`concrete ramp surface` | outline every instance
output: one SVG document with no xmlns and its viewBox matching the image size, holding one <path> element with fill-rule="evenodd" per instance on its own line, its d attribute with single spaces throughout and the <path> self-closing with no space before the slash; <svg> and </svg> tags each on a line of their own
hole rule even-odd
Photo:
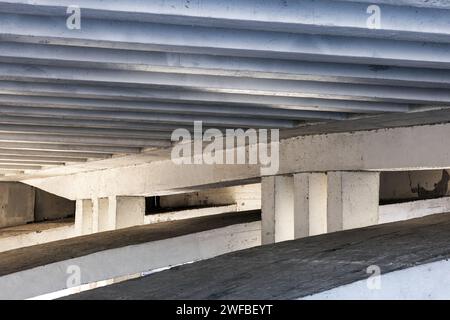
<svg viewBox="0 0 450 320">
<path fill-rule="evenodd" d="M 67 297 L 70 299 L 299 299 L 361 281 L 366 281 L 371 276 L 367 272 L 367 267 L 376 266 L 380 268 L 382 287 L 390 288 L 389 277 L 401 270 L 409 271 L 426 266 L 431 271 L 436 270 L 436 263 L 444 263 L 450 256 L 450 214 L 446 213 L 423 218 L 328 234 L 253 248 L 220 256 L 215 258 L 190 264 L 137 279 Z M 435 281 L 434 288 L 440 285 L 437 298 L 450 298 L 449 277 L 445 278 L 428 277 L 429 281 Z M 410 278 L 409 290 L 414 291 L 414 286 L 426 287 L 420 278 Z M 322 295 L 317 298 L 340 298 L 349 296 L 335 295 Z M 369 298 L 376 298 L 377 292 Z M 426 290 L 422 290 L 422 295 L 426 295 Z M 411 274 L 421 276 L 420 272 Z M 375 289 L 370 291 L 381 292 Z"/>
<path fill-rule="evenodd" d="M 213 257 L 236 250 L 241 250 L 260 244 L 261 225 L 259 210 L 239 213 L 230 213 L 205 217 L 146 225 L 108 232 L 103 232 L 4 252 L 0 254 L 0 299 L 26 299 L 56 292 L 81 285 L 133 275 L 153 270 Z M 71 282 L 77 274 L 79 278 L 76 284 Z"/>
</svg>

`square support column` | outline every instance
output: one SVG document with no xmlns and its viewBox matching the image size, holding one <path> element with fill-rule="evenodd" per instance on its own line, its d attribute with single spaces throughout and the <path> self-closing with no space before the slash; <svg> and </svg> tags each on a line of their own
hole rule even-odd
<svg viewBox="0 0 450 320">
<path fill-rule="evenodd" d="M 374 225 L 378 223 L 379 193 L 379 172 L 338 172 L 327 172 L 328 180 L 328 210 L 327 214 L 328 226 L 328 232 L 344 230 Z"/>
<path fill-rule="evenodd" d="M 324 173 L 300 173 L 294 175 L 294 225 L 294 238 L 299 238 L 326 233 L 327 231 L 327 175 Z"/>
<path fill-rule="evenodd" d="M 110 198 L 100 198 L 96 200 L 94 206 L 96 214 L 93 215 L 97 217 L 97 232 L 101 232 L 108 231 L 116 229 L 116 219 L 115 208 L 112 208 L 111 203 L 113 201 L 111 196 Z"/>
<path fill-rule="evenodd" d="M 262 177 L 261 192 L 262 201 L 261 205 L 262 209 L 262 244 L 268 244 L 288 240 L 292 240 L 294 237 L 294 180 L 292 176 L 276 176 L 272 177 Z"/>
<path fill-rule="evenodd" d="M 75 226 L 76 232 L 78 235 L 85 235 L 93 233 L 93 202 L 89 199 L 87 200 L 76 200 Z"/>
<path fill-rule="evenodd" d="M 118 229 L 141 225 L 144 223 L 145 209 L 145 197 L 119 196 L 110 198 L 110 209 L 115 210 L 116 214 L 115 217 L 116 225 L 116 229 Z"/>
<path fill-rule="evenodd" d="M 93 199 L 93 213 L 94 221 L 93 228 L 94 232 L 102 232 L 144 224 L 145 206 L 145 197 L 119 196 L 112 196 L 107 198 Z"/>
</svg>

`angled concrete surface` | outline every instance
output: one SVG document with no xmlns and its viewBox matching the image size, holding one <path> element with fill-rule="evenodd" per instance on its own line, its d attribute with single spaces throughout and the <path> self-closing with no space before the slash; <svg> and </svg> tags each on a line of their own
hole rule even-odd
<svg viewBox="0 0 450 320">
<path fill-rule="evenodd" d="M 35 246 L 18 249 L 0 253 L 0 277 L 10 274 L 57 262 L 87 255 L 102 251 L 144 243 L 172 238 L 199 232 L 221 228 L 237 224 L 257 221 L 261 218 L 259 211 L 251 211 L 253 212 L 233 213 L 189 219 L 187 220 L 173 221 L 130 228 L 110 232 L 106 232 L 63 240 Z"/>
<path fill-rule="evenodd" d="M 412 220 L 323 235 L 254 248 L 228 254 L 211 259 L 176 268 L 141 278 L 71 296 L 67 299 L 296 299 L 368 278 L 366 268 L 372 265 L 379 265 L 383 274 L 450 258 L 450 214 L 446 213 Z"/>
</svg>

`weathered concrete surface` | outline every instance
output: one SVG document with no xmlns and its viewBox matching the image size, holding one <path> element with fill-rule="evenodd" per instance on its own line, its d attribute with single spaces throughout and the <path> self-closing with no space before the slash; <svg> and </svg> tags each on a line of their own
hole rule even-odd
<svg viewBox="0 0 450 320">
<path fill-rule="evenodd" d="M 70 200 L 53 195 L 42 190 L 36 189 L 35 211 L 34 213 L 36 222 L 43 221 L 65 218 L 75 215 L 75 202 Z"/>
<path fill-rule="evenodd" d="M 20 225 L 35 221 L 34 220 L 35 196 L 35 192 L 34 188 L 21 183 L 0 183 L 0 228 Z"/>
<path fill-rule="evenodd" d="M 450 150 L 442 147 L 443 137 L 450 135 L 450 124 L 429 125 L 353 132 L 299 136 L 292 138 L 281 140 L 279 148 L 279 175 L 306 172 L 348 171 L 387 171 L 426 170 L 450 167 Z M 76 174 L 42 179 L 25 180 L 26 183 L 70 199 L 85 199 L 123 194 L 138 196 L 160 195 L 183 190 L 192 191 L 203 186 L 221 183 L 239 183 L 243 180 L 261 178 L 260 166 L 256 165 L 190 165 L 187 171 L 185 166 L 177 165 L 169 160 L 139 165 Z"/>
<path fill-rule="evenodd" d="M 60 261 L 88 255 L 94 253 L 111 249 L 149 242 L 167 239 L 204 231 L 220 228 L 236 224 L 258 221 L 260 218 L 260 211 L 251 211 L 253 212 L 233 213 L 204 217 L 178 221 L 173 221 L 156 224 L 146 225 L 113 231 L 94 234 L 20 249 L 0 253 L 0 277 L 10 274 Z"/>
<path fill-rule="evenodd" d="M 63 219 L 50 222 L 35 223 L 12 227 L 0 229 L 0 252 L 2 252 L 49 242 L 65 239 L 76 236 L 73 219 Z"/>
<path fill-rule="evenodd" d="M 68 297 L 70 299 L 295 299 L 358 281 L 367 278 L 366 268 L 371 265 L 379 265 L 383 274 L 417 265 L 438 261 L 450 258 L 450 214 L 446 213 L 423 218 L 347 231 L 338 232 L 253 248 L 165 271 L 142 278 L 121 283 Z"/>
</svg>

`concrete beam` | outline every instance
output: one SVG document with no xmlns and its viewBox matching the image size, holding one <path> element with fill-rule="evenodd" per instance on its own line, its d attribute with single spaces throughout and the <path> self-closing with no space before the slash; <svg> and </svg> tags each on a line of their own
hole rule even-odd
<svg viewBox="0 0 450 320">
<path fill-rule="evenodd" d="M 58 119 L 63 119 L 67 117 L 80 120 L 124 121 L 142 123 L 162 123 L 191 125 L 196 121 L 202 121 L 211 126 L 213 125 L 223 127 L 239 127 L 237 126 L 264 128 L 290 128 L 294 126 L 296 122 L 289 120 L 265 119 L 232 117 L 212 116 L 192 116 L 192 115 L 153 113 L 152 114 L 135 112 L 115 112 L 66 109 L 38 108 L 28 107 L 3 106 L 0 110 L 0 114 L 9 116 L 42 117 Z M 322 116 L 318 113 L 316 115 L 318 119 Z M 332 114 L 330 118 L 337 118 L 332 116 Z M 342 116 L 336 116 L 342 119 Z"/>
<path fill-rule="evenodd" d="M 50 151 L 30 150 L 12 149 L 4 148 L 0 148 L 0 156 L 4 156 L 7 157 L 11 156 L 40 157 L 51 159 L 55 158 L 73 159 L 74 162 L 81 162 L 87 159 L 106 159 L 112 156 L 107 154 L 101 153 L 88 153 L 78 152 L 56 151 Z"/>
<path fill-rule="evenodd" d="M 121 50 L 99 48 L 38 45 L 26 43 L 12 43 L 4 42 L 0 47 L 0 62 L 22 64 L 38 64 L 33 71 L 36 75 L 44 76 L 38 72 L 44 65 L 82 68 L 85 73 L 98 68 L 114 70 L 104 70 L 105 73 L 112 72 L 126 76 L 126 71 L 139 71 L 183 74 L 240 77 L 266 79 L 342 82 L 347 83 L 390 85 L 407 85 L 423 87 L 432 86 L 447 87 L 449 83 L 448 73 L 444 70 L 429 69 L 423 68 L 405 68 L 394 66 L 387 68 L 377 68 L 369 64 L 362 64 L 303 61 L 260 58 L 234 57 L 229 57 L 195 54 L 197 55 L 168 52 L 147 52 L 127 50 L 126 56 Z"/>
<path fill-rule="evenodd" d="M 4 149 L 13 150 L 38 151 L 63 152 L 67 151 L 69 152 L 73 152 L 92 153 L 92 158 L 99 158 L 98 154 L 103 154 L 109 157 L 112 153 L 125 154 L 135 154 L 140 152 L 141 148 L 131 147 L 109 146 L 72 144 L 52 143 L 41 143 L 10 141 L 0 141 L 0 148 Z"/>
<path fill-rule="evenodd" d="M 421 97 L 431 90 L 423 88 L 401 88 L 408 86 L 414 86 L 414 83 L 397 81 L 389 83 L 384 79 L 378 82 L 378 86 L 369 86 L 355 80 L 353 84 L 340 83 L 335 79 L 327 79 L 333 83 L 328 83 L 323 80 L 319 82 L 298 80 L 250 79 L 251 78 L 187 74 L 182 76 L 178 74 L 126 71 L 52 67 L 39 65 L 31 69 L 26 65 L 0 64 L 0 80 L 12 81 L 43 81 L 86 84 L 100 85 L 105 84 L 120 86 L 135 86 L 140 87 L 144 86 L 184 88 L 191 90 L 205 90 L 211 92 L 232 93 L 258 95 L 271 95 L 309 97 L 319 98 L 324 95 L 340 98 L 375 96 L 381 98 L 401 100 L 405 94 L 409 94 L 411 101 L 422 101 L 426 98 Z M 443 87 L 450 87 L 450 75 L 444 74 L 447 82 L 433 85 Z M 412 73 L 419 73 L 424 77 L 427 71 L 416 70 Z M 419 82 L 415 85 L 419 87 L 425 86 Z M 434 88 L 435 95 L 439 94 L 439 90 Z M 394 88 L 385 84 L 400 86 Z M 439 97 L 435 96 L 435 101 L 439 101 Z"/>
<path fill-rule="evenodd" d="M 25 142 L 48 143 L 57 143 L 71 145 L 71 144 L 78 145 L 89 145 L 129 147 L 135 147 L 139 148 L 148 147 L 169 147 L 171 144 L 169 137 L 164 140 L 160 138 L 151 140 L 151 137 L 147 139 L 139 138 L 129 138 L 107 137 L 94 137 L 78 135 L 58 135 L 44 134 L 10 133 L 0 133 L 0 141 L 4 142 L 13 141 L 27 143 Z"/>
<path fill-rule="evenodd" d="M 404 127 L 346 133 L 322 134 L 290 138 L 280 141 L 280 166 L 278 174 L 287 174 L 307 172 L 348 171 L 396 171 L 450 168 L 450 151 L 442 147 L 442 137 L 450 135 L 450 124 L 433 125 Z M 231 183 L 261 177 L 259 165 L 192 165 L 188 167 L 175 164 L 170 160 L 136 166 L 74 174 L 69 177 L 51 177 L 49 171 L 44 170 L 40 174 L 48 176 L 44 179 L 34 178 L 31 174 L 24 182 L 69 199 L 104 197 L 120 194 L 135 195 L 147 195 L 162 194 L 176 190 L 190 189 L 203 186 Z M 60 188 L 67 185 L 70 179 L 70 188 Z M 154 181 L 150 185 L 147 181 Z"/>
<path fill-rule="evenodd" d="M 154 51 L 175 51 L 189 53 L 209 53 L 221 55 L 264 57 L 329 61 L 405 65 L 421 67 L 449 67 L 448 45 L 407 41 L 329 36 L 246 30 L 218 29 L 190 26 L 165 25 L 148 23 L 94 20 L 84 18 L 82 30 L 75 32 L 66 28 L 66 18 L 39 16 L 19 15 L 3 13 L 0 17 L 0 28 L 5 34 L 5 39 L 12 39 L 16 41 L 38 43 L 44 41 L 49 44 L 72 45 Z M 128 34 L 134 34 L 132 43 Z M 278 48 L 275 52 L 266 48 Z M 344 41 L 347 46 L 341 46 Z M 366 35 L 367 28 L 363 29 Z"/>
<path fill-rule="evenodd" d="M 163 23 L 185 25 L 200 25 L 210 27 L 227 27 L 285 32 L 315 33 L 319 32 L 327 34 L 378 37 L 386 35 L 388 30 L 394 32 L 393 39 L 409 39 L 413 37 L 419 37 L 424 33 L 430 33 L 432 40 L 442 39 L 450 33 L 446 18 L 445 11 L 420 9 L 416 7 L 448 8 L 447 0 L 435 1 L 430 4 L 415 0 L 411 1 L 362 1 L 370 4 L 357 3 L 356 1 L 330 1 L 326 0 L 312 1 L 298 1 L 272 2 L 262 3 L 256 0 L 232 1 L 226 4 L 220 1 L 211 1 L 193 6 L 187 5 L 181 0 L 176 0 L 169 3 L 161 1 L 146 5 L 136 0 L 128 1 L 126 5 L 119 3 L 114 3 L 105 8 L 100 1 L 82 1 L 77 2 L 83 10 L 83 15 L 90 19 L 115 19 L 123 21 Z M 11 13 L 58 16 L 65 16 L 66 8 L 73 3 L 67 0 L 56 3 L 46 0 L 39 0 L 30 5 L 24 1 L 3 1 L 0 7 L 1 11 Z M 383 14 L 386 19 L 383 24 L 383 28 L 377 32 L 367 33 L 367 8 L 371 4 L 382 5 Z M 406 5 L 399 9 L 398 4 Z"/>
</svg>

